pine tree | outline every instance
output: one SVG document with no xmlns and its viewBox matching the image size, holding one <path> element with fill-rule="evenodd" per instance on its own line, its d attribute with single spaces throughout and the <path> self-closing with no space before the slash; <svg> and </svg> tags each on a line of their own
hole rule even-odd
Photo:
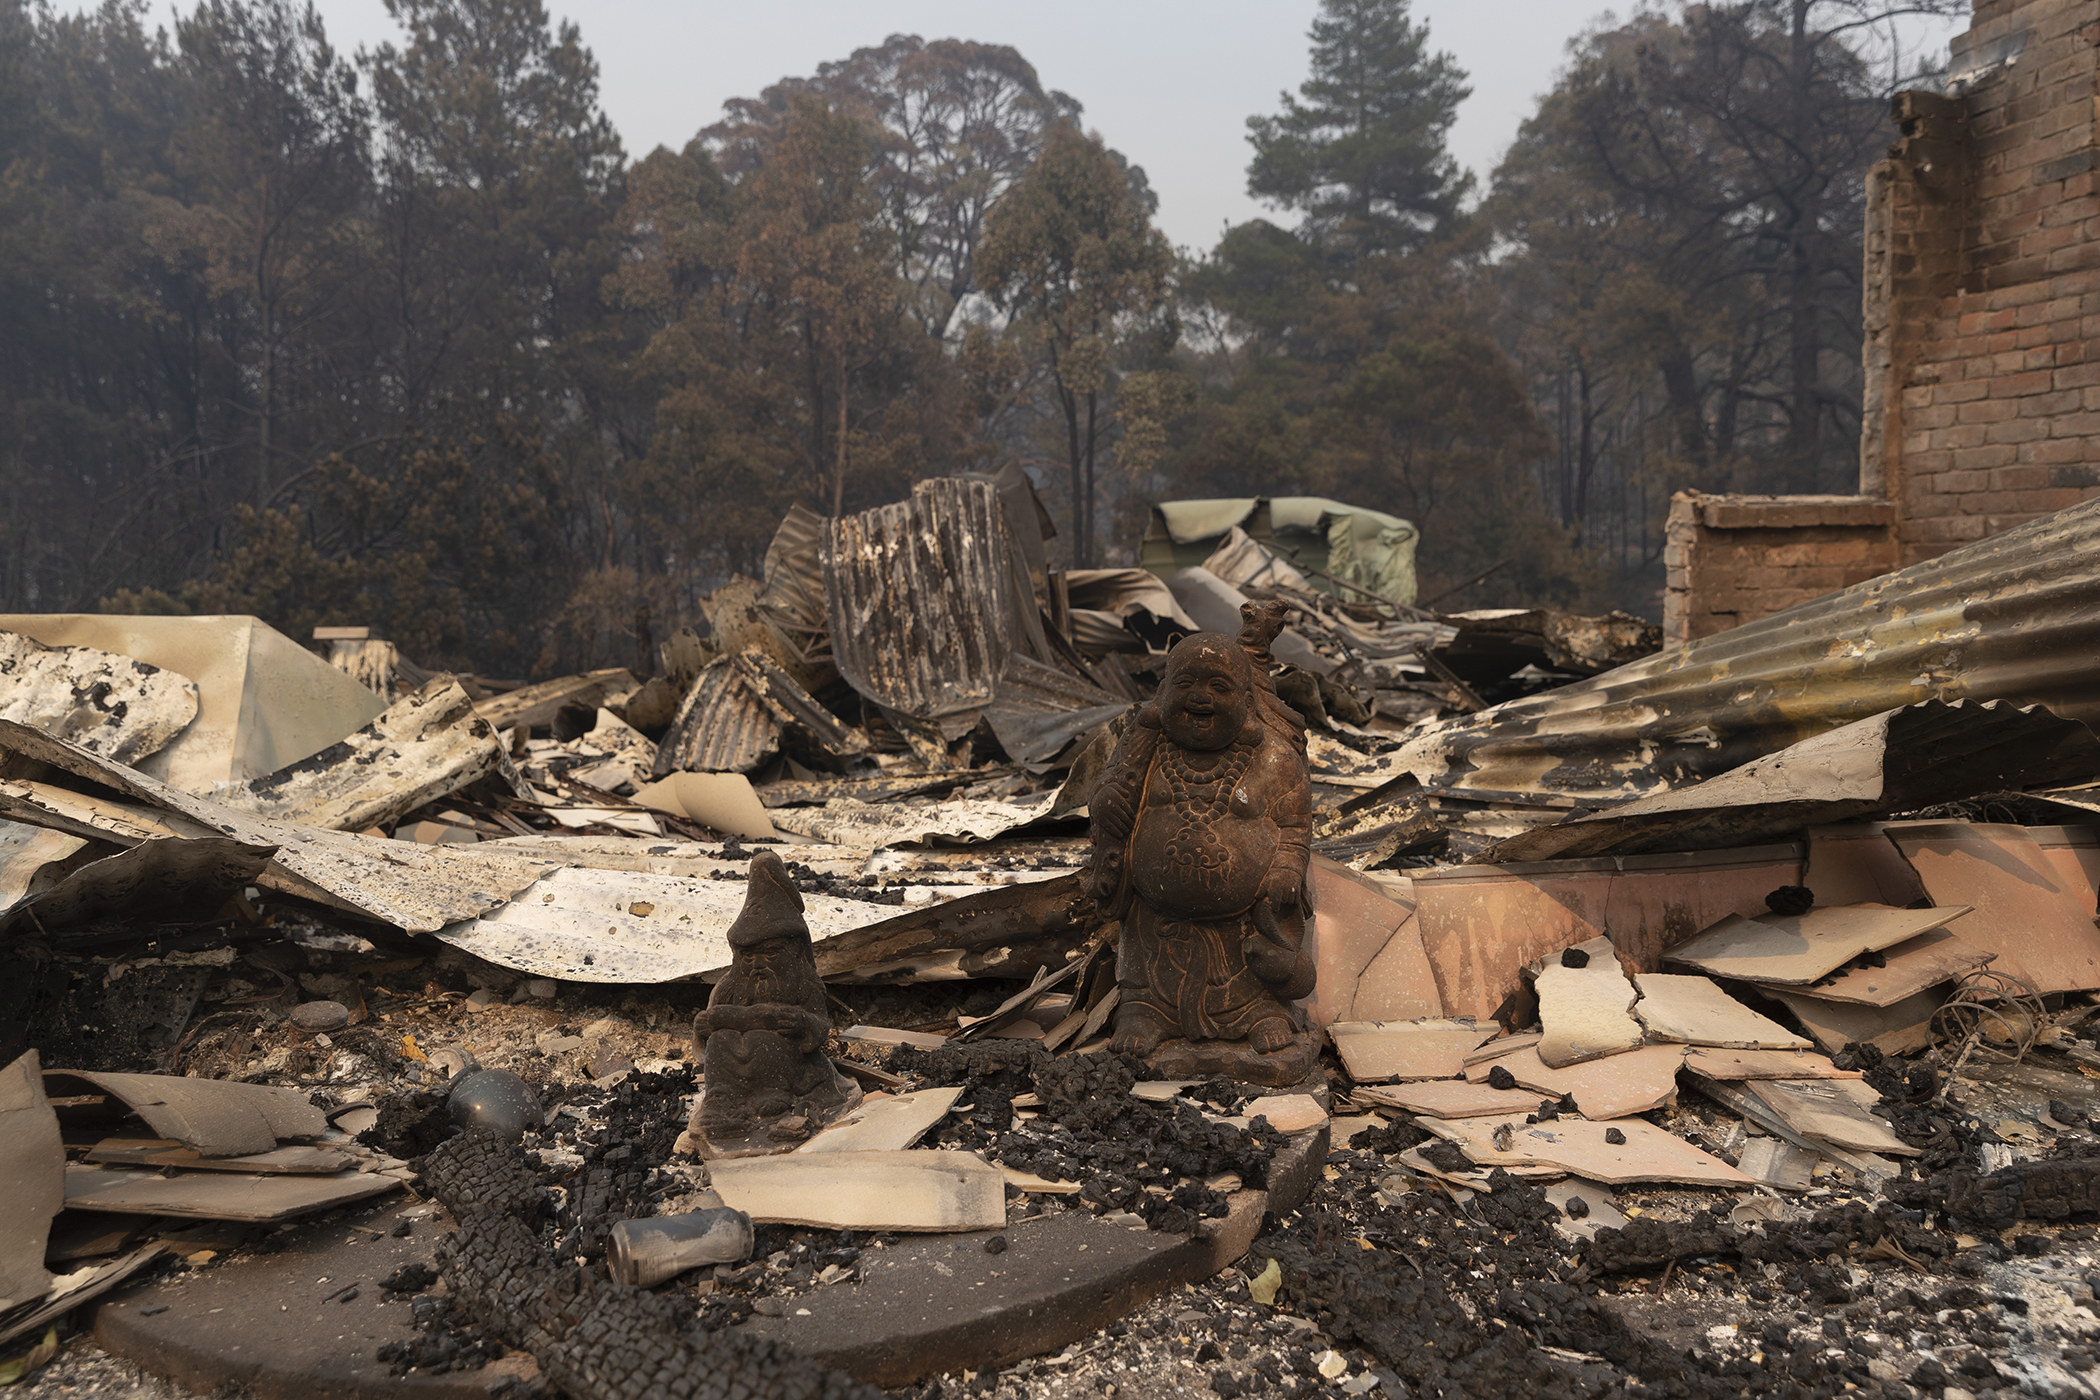
<svg viewBox="0 0 2100 1400">
<path fill-rule="evenodd" d="M 1449 222 L 1472 183 L 1444 148 L 1459 104 L 1471 93 L 1449 54 L 1429 52 L 1427 26 L 1409 20 L 1409 0 L 1324 0 L 1310 30 L 1312 75 L 1299 89 L 1301 97 L 1282 94 L 1282 114 L 1248 119 L 1255 155 L 1248 172 L 1249 193 L 1272 204 L 1303 213 L 1306 234 L 1338 251 L 1358 254 L 1407 250 Z"/>
</svg>

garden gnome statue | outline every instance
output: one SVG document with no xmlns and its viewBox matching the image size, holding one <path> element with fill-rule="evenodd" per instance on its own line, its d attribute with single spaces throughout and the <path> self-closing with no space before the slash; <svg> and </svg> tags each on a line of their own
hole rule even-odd
<svg viewBox="0 0 2100 1400">
<path fill-rule="evenodd" d="M 778 855 L 761 851 L 751 862 L 744 906 L 726 934 L 732 949 L 732 966 L 694 1022 L 694 1041 L 704 1063 L 704 1094 L 688 1133 L 693 1148 L 704 1159 L 786 1152 L 861 1102 L 861 1091 L 838 1073 L 824 1051 L 830 1026 L 825 988 L 817 972 L 803 902 Z"/>
<path fill-rule="evenodd" d="M 1313 988 L 1312 950 L 1304 943 L 1304 889 L 1309 858 L 1310 788 L 1302 723 L 1275 695 L 1269 681 L 1269 646 L 1282 625 L 1281 605 L 1249 603 L 1238 639 L 1212 632 L 1188 636 L 1172 649 L 1157 697 L 1139 710 L 1092 798 L 1092 879 L 1103 914 L 1121 921 L 1113 1047 L 1177 1078 L 1222 1075 L 1269 1088 L 1299 1084 L 1312 1072 L 1317 1044 L 1296 1002 Z"/>
</svg>

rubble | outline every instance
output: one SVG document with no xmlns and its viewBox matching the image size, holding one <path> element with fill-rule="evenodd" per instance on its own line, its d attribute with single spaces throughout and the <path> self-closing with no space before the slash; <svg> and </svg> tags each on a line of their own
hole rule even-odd
<svg viewBox="0 0 2100 1400">
<path fill-rule="evenodd" d="M 328 1262 L 329 1286 L 379 1294 L 365 1367 L 617 1395 L 649 1364 L 835 1394 L 974 1370 L 995 1394 L 1092 1372 L 1112 1349 L 1189 1359 L 1217 1394 L 1500 1386 L 1584 1394 L 1676 1376 L 1692 1394 L 1779 1388 L 1812 1338 L 1791 1314 L 1823 1307 L 1857 1335 L 1888 1308 L 1937 1356 L 2014 1373 L 1926 1305 L 1981 1282 L 2042 1297 L 2092 1258 L 2100 977 L 2092 713 L 2066 634 L 2088 507 L 1888 577 L 1827 601 L 1656 657 L 1644 623 L 1527 609 L 1436 615 L 1384 576 L 1315 553 L 1251 509 L 1151 571 L 1050 569 L 1026 483 L 956 476 L 848 520 L 791 514 L 756 580 L 731 581 L 663 651 L 660 677 L 619 668 L 525 685 L 432 675 L 345 638 L 344 667 L 371 685 L 316 744 L 262 772 L 152 768 L 223 720 L 229 659 L 185 670 L 90 641 L 8 645 L 50 674 L 133 674 L 157 689 L 158 726 L 98 747 L 73 711 L 20 701 L 50 686 L 0 671 L 0 936 L 17 974 L 0 995 L 13 1098 L 52 1133 L 11 1133 L 6 1177 L 32 1209 L 0 1235 L 0 1327 L 15 1336 L 108 1288 L 106 1345 L 166 1346 L 137 1300 L 264 1272 L 283 1240 L 400 1240 L 401 1289 Z M 1303 889 L 1312 1075 L 1270 1088 L 1150 1068 L 1115 1052 L 1120 926 L 1086 877 L 1084 832 L 1105 763 L 1181 637 L 1240 612 L 1279 607 L 1274 698 L 1309 739 L 1312 850 Z M 684 1026 L 733 964 L 728 933 L 764 849 L 798 890 L 831 1033 L 810 1043 L 861 1102 L 776 1154 L 701 1163 L 675 1149 L 709 1087 Z M 749 1233 L 657 1270 L 610 1272 L 651 1229 L 742 1218 Z M 1948 1386 L 1922 1359 L 1895 1373 L 1836 1370 L 1867 1393 Z M 2095 1329 L 2064 1308 L 2050 1356 L 2090 1355 Z M 1751 1334 L 1679 1334 L 1656 1300 Z M 248 1232 L 199 1248 L 179 1220 Z"/>
</svg>

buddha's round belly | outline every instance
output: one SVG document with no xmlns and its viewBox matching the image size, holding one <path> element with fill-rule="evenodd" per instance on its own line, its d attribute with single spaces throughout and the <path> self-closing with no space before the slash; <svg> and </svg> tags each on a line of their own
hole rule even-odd
<svg viewBox="0 0 2100 1400">
<path fill-rule="evenodd" d="M 1233 915 L 1248 909 L 1257 899 L 1277 844 L 1275 831 L 1267 821 L 1225 817 L 1202 828 L 1191 828 L 1169 809 L 1156 809 L 1141 816 L 1132 844 L 1131 876 L 1137 893 L 1152 907 L 1170 915 L 1204 918 Z"/>
</svg>

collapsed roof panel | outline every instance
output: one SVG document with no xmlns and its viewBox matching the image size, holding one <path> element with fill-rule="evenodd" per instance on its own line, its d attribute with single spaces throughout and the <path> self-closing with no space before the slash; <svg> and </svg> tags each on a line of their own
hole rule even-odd
<svg viewBox="0 0 2100 1400">
<path fill-rule="evenodd" d="M 197 687 L 185 677 L 130 657 L 90 647 L 67 646 L 47 647 L 27 636 L 0 630 L 0 717 L 30 724 L 131 765 L 163 749 L 187 728 L 198 713 Z"/>
<path fill-rule="evenodd" d="M 2005 703 L 1947 704 L 1928 701 L 1864 719 L 1816 736 L 1717 776 L 1499 841 L 1477 859 L 1495 862 L 1706 849 L 1788 839 L 1804 827 L 1839 822 L 1877 812 L 1913 810 L 1983 793 L 2100 775 L 2100 742 L 2083 724 L 2064 720 L 2038 707 L 2021 709 Z"/>
<path fill-rule="evenodd" d="M 1006 658 L 1017 649 L 1047 659 L 1039 612 L 1009 531 L 999 490 L 987 481 L 939 477 L 916 484 L 910 500 L 833 521 L 822 551 L 827 611 L 837 665 L 858 692 L 910 717 L 929 720 L 976 710 L 993 700 Z"/>
<path fill-rule="evenodd" d="M 383 712 L 385 701 L 292 640 L 252 616 L 134 616 L 87 614 L 0 615 L 0 631 L 18 633 L 49 646 L 83 646 L 131 657 L 194 682 L 197 696 L 197 718 L 163 747 L 131 760 L 144 772 L 190 792 L 208 791 L 215 783 L 244 780 L 275 771 L 331 745 Z"/>
<path fill-rule="evenodd" d="M 2043 706 L 2068 719 L 2100 720 L 2100 500 L 2096 500 L 1732 630 L 1659 653 L 1589 680 L 1445 722 L 1410 740 L 1387 764 L 1428 785 L 1448 788 L 1628 797 L 1716 775 L 1828 730 L 1921 700 L 2002 699 Z"/>
</svg>

